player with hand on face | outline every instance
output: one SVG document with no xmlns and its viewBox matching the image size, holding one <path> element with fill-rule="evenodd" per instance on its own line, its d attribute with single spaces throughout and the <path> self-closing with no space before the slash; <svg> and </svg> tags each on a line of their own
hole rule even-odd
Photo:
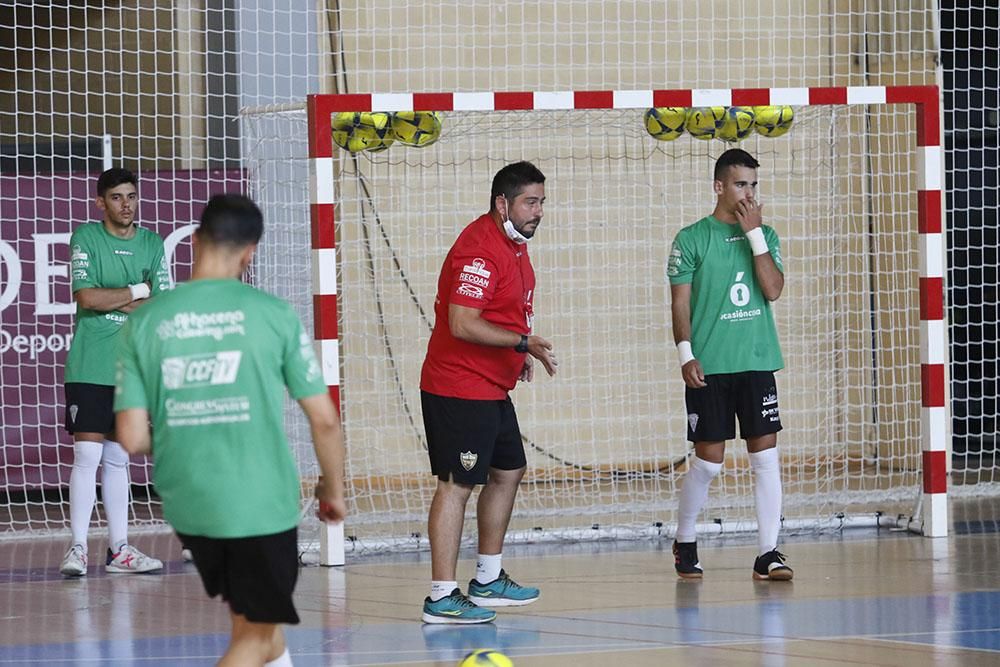
<svg viewBox="0 0 1000 667">
<path fill-rule="evenodd" d="M 697 555 L 696 519 L 708 496 L 709 487 L 722 468 L 727 440 L 735 438 L 735 420 L 739 419 L 740 433 L 746 444 L 755 481 L 759 552 L 753 567 L 754 579 L 789 580 L 794 573 L 776 547 L 781 518 L 782 491 L 776 433 L 782 429 L 774 373 L 784 365 L 770 303 L 779 298 L 785 283 L 778 236 L 773 229 L 763 224 L 763 207 L 756 198 L 758 161 L 742 149 L 729 149 L 720 156 L 715 165 L 713 187 L 718 200 L 712 214 L 682 229 L 674 240 L 668 263 L 674 340 L 677 346 L 685 391 L 689 439 L 695 447 L 680 493 L 676 539 L 673 547 L 676 573 L 683 578 L 701 578 L 704 574 Z"/>
</svg>

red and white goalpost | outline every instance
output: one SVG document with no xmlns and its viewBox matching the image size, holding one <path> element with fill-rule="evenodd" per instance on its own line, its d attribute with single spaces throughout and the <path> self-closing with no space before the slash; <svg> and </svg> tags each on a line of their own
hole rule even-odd
<svg viewBox="0 0 1000 667">
<path fill-rule="evenodd" d="M 778 377 L 785 431 L 778 438 L 784 466 L 786 532 L 888 523 L 935 536 L 947 535 L 948 437 L 940 99 L 935 86 L 871 86 L 823 88 L 312 95 L 306 104 L 244 114 L 253 194 L 261 203 L 269 224 L 256 273 L 259 284 L 298 303 L 302 316 L 312 322 L 327 383 L 342 412 L 348 441 L 349 518 L 344 530 L 322 531 L 322 563 L 342 562 L 345 530 L 348 549 L 421 548 L 433 481 L 427 469 L 419 410 L 419 370 L 429 333 L 437 272 L 448 247 L 464 224 L 486 210 L 491 175 L 509 160 L 532 159 L 548 175 L 546 217 L 531 249 L 539 275 L 538 330 L 560 349 L 560 376 L 514 390 L 530 462 L 511 528 L 514 540 L 669 534 L 688 445 L 683 440 L 683 389 L 674 363 L 663 269 L 670 240 L 679 228 L 712 210 L 711 165 L 727 144 L 683 138 L 658 143 L 642 131 L 641 114 L 649 107 L 790 105 L 796 111 L 796 123 L 784 138 L 752 137 L 740 145 L 761 159 L 761 196 L 782 242 L 787 274 L 786 293 L 775 306 L 787 365 Z M 393 146 L 382 152 L 349 154 L 331 140 L 331 118 L 340 111 L 443 111 L 444 129 L 440 142 L 425 148 Z M 703 517 L 707 534 L 753 528 L 752 481 L 735 445 Z M 293 425 L 305 480 L 314 479 L 305 429 Z"/>
</svg>

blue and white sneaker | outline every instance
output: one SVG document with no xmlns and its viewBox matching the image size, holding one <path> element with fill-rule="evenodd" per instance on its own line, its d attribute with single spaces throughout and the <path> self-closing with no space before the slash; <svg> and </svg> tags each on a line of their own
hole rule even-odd
<svg viewBox="0 0 1000 667">
<path fill-rule="evenodd" d="M 521 606 L 529 604 L 538 599 L 540 595 L 539 589 L 534 587 L 524 587 L 512 580 L 505 571 L 501 570 L 497 579 L 485 584 L 479 583 L 476 579 L 472 579 L 469 584 L 469 599 L 477 605 L 488 607 L 513 606 Z"/>
<path fill-rule="evenodd" d="M 492 622 L 496 617 L 496 612 L 477 606 L 456 587 L 450 595 L 433 602 L 429 597 L 425 598 L 422 619 L 425 623 L 440 624 L 472 624 Z"/>
</svg>

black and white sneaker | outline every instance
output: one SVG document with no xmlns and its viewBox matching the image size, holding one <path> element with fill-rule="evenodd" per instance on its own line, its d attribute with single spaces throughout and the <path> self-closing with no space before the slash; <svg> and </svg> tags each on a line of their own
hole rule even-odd
<svg viewBox="0 0 1000 667">
<path fill-rule="evenodd" d="M 787 581 L 793 579 L 793 571 L 789 566 L 785 564 L 786 556 L 776 550 L 772 550 L 756 558 L 753 570 L 753 579 L 761 580 Z"/>
<path fill-rule="evenodd" d="M 681 578 L 690 579 L 699 579 L 703 577 L 703 572 L 698 558 L 696 542 L 684 543 L 674 541 L 672 549 L 675 561 L 675 569 L 677 573 Z"/>
</svg>

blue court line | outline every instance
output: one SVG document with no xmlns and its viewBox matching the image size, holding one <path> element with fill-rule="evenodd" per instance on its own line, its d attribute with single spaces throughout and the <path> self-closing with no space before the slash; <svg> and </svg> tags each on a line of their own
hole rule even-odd
<svg viewBox="0 0 1000 667">
<path fill-rule="evenodd" d="M 502 612 L 497 623 L 475 626 L 429 626 L 415 621 L 402 623 L 353 622 L 351 626 L 324 628 L 287 627 L 288 644 L 297 667 L 328 665 L 389 665 L 418 661 L 456 661 L 473 648 L 494 647 L 511 656 L 556 655 L 688 645 L 723 645 L 738 643 L 862 637 L 1000 653 L 1000 590 L 946 594 L 818 600 L 780 598 L 735 604 L 590 611 L 563 615 Z M 214 634 L 0 646 L 0 665 L 141 665 L 150 667 L 211 665 L 224 650 L 228 635 Z"/>
</svg>

